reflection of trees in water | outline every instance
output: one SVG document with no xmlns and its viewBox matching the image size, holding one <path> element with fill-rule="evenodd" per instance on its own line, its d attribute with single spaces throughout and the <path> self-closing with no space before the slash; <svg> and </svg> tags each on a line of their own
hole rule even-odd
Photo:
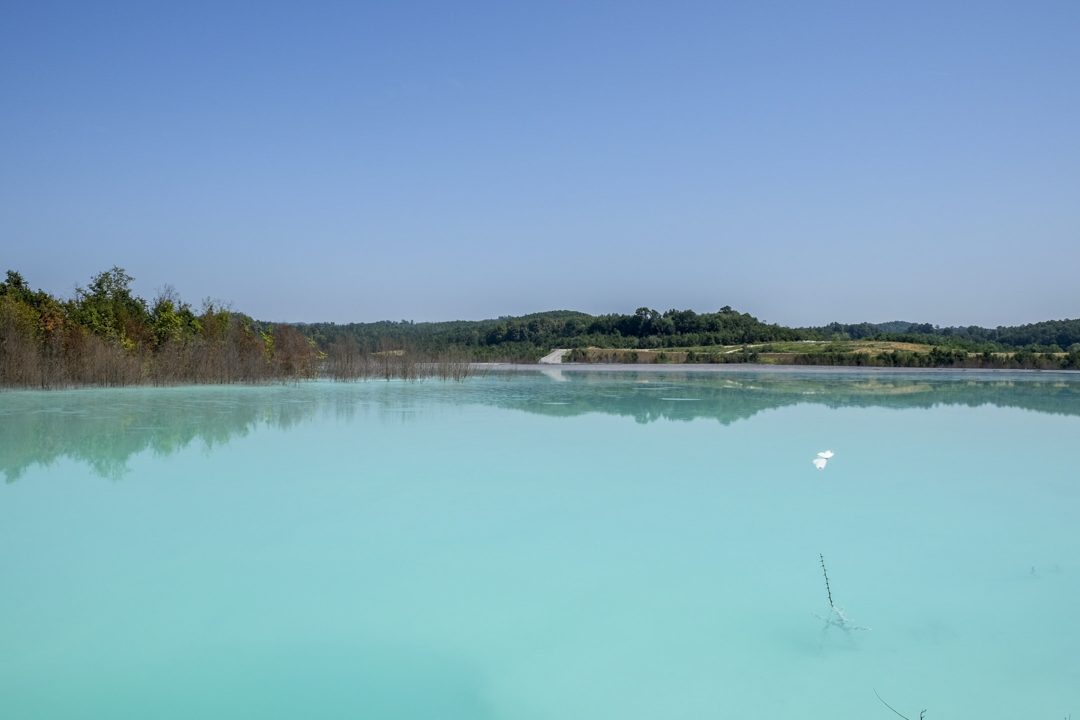
<svg viewBox="0 0 1080 720">
<path fill-rule="evenodd" d="M 285 430 L 320 416 L 346 423 L 374 410 L 386 422 L 412 421 L 429 385 L 376 382 L 354 384 L 309 383 L 291 386 L 254 387 L 234 386 L 3 393 L 0 397 L 0 469 L 9 483 L 18 479 L 33 465 L 49 466 L 61 458 L 87 463 L 96 475 L 116 480 L 127 474 L 131 457 L 147 451 L 163 457 L 193 445 L 209 452 L 261 427 Z M 443 396 L 452 397 L 454 393 L 443 387 Z"/>
<path fill-rule="evenodd" d="M 211 451 L 262 426 L 285 430 L 318 417 L 346 424 L 366 416 L 385 423 L 412 422 L 427 410 L 448 405 L 483 405 L 559 417 L 601 413 L 633 418 L 637 421 L 712 419 L 726 425 L 766 410 L 806 403 L 837 407 L 929 408 L 939 404 L 1011 407 L 1046 413 L 1080 415 L 1080 382 L 1040 377 L 1033 379 L 951 379 L 947 376 L 890 376 L 741 374 L 737 376 L 671 374 L 565 374 L 559 383 L 541 375 L 477 378 L 460 383 L 371 382 L 352 384 L 310 383 L 284 387 L 215 387 L 12 393 L 0 394 L 0 470 L 11 483 L 36 464 L 48 466 L 62 458 L 86 463 L 99 476 L 119 480 L 128 470 L 129 458 L 146 451 L 164 457 L 195 444 Z"/>
<path fill-rule="evenodd" d="M 907 377 L 895 376 L 868 377 L 842 374 L 827 376 L 748 374 L 739 377 L 673 373 L 660 376 L 656 373 L 632 375 L 624 380 L 613 374 L 576 376 L 565 373 L 572 381 L 539 386 L 536 394 L 519 402 L 506 400 L 496 404 L 548 415 L 571 416 L 592 412 L 629 416 L 642 423 L 663 419 L 679 421 L 714 419 L 725 425 L 751 417 L 761 411 L 804 403 L 820 404 L 829 407 L 880 407 L 896 409 L 929 408 L 941 404 L 975 407 L 985 405 L 1018 408 L 1053 414 L 1080 415 L 1080 378 L 1070 381 L 1021 378 L 1001 379 L 951 379 L 945 375 Z"/>
<path fill-rule="evenodd" d="M 128 471 L 127 463 L 132 456 L 147 451 L 160 456 L 170 455 L 198 441 L 209 451 L 245 435 L 259 423 L 288 428 L 303 419 L 305 408 L 286 403 L 248 402 L 229 397 L 224 393 L 198 393 L 193 397 L 175 389 L 138 391 L 89 391 L 7 394 L 0 422 L 0 467 L 9 482 L 19 478 L 31 464 L 49 465 L 63 457 L 87 463 L 97 475 L 117 480 Z"/>
</svg>

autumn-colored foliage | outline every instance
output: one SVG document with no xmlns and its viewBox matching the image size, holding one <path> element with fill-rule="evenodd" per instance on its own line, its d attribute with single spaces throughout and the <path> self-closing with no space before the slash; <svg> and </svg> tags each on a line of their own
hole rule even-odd
<svg viewBox="0 0 1080 720">
<path fill-rule="evenodd" d="M 331 346 L 329 354 L 320 351 L 314 340 L 290 324 L 265 324 L 208 299 L 197 313 L 168 285 L 150 304 L 130 292 L 132 278 L 116 266 L 93 277 L 87 288 L 77 288 L 73 299 L 60 300 L 40 290 L 32 292 L 20 274 L 9 270 L 0 287 L 0 387 L 38 388 L 186 384 L 263 383 L 314 379 L 322 375 L 338 380 L 373 378 L 414 380 L 433 376 L 461 380 L 471 372 L 469 353 L 445 348 L 436 353 L 416 351 L 402 343 L 379 342 L 375 347 L 361 347 L 352 336 Z"/>
<path fill-rule="evenodd" d="M 20 274 L 9 270 L 5 281 L 0 283 L 0 387 L 54 388 L 78 385 L 121 386 L 140 384 L 267 382 L 315 377 L 319 352 L 290 325 L 275 325 L 263 330 L 249 317 L 208 301 L 198 314 L 168 286 L 151 304 L 131 293 L 131 277 L 118 267 L 96 275 L 86 288 L 78 288 L 73 299 L 60 300 L 40 290 L 33 292 Z"/>
</svg>

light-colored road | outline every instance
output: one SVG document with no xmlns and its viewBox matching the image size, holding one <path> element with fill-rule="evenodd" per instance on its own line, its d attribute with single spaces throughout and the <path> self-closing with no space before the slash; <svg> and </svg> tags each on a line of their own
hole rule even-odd
<svg viewBox="0 0 1080 720">
<path fill-rule="evenodd" d="M 539 360 L 538 359 L 538 364 L 561 364 L 564 355 L 569 352 L 569 349 L 556 349 Z"/>
</svg>

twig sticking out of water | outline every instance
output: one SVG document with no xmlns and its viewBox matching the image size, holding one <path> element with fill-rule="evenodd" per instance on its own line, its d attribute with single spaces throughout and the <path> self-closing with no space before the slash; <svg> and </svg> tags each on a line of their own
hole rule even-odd
<svg viewBox="0 0 1080 720">
<path fill-rule="evenodd" d="M 909 720 L 907 717 L 902 715 L 886 702 L 881 698 L 874 688 L 874 693 L 883 704 L 893 712 L 905 720 Z M 925 709 L 920 712 L 919 720 L 923 720 L 926 711 Z"/>
<path fill-rule="evenodd" d="M 819 553 L 819 556 L 825 579 L 826 587 L 831 610 L 828 618 L 823 617 L 814 613 L 815 616 L 826 622 L 826 631 L 829 625 L 836 625 L 846 632 L 853 629 L 858 630 L 869 630 L 869 628 L 856 625 L 844 613 L 843 608 L 836 606 L 833 602 L 831 595 L 831 589 L 823 559 L 823 555 Z"/>
<path fill-rule="evenodd" d="M 819 556 L 821 563 L 825 580 L 830 607 L 835 608 L 831 595 L 831 589 L 830 587 L 826 569 L 824 564 L 823 555 L 819 553 Z"/>
</svg>

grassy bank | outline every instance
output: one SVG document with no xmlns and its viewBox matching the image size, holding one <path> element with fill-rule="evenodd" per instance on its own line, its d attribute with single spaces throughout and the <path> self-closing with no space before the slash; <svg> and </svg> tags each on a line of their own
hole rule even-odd
<svg viewBox="0 0 1080 720">
<path fill-rule="evenodd" d="M 895 367 L 941 367 L 1007 369 L 1065 369 L 1080 370 L 1080 351 L 1039 353 L 1026 350 L 1007 352 L 970 352 L 964 349 L 905 342 L 875 341 L 796 341 L 726 346 L 704 346 L 658 349 L 618 349 L 591 347 L 574 349 L 564 357 L 564 362 L 578 363 L 673 364 L 722 363 L 747 363 L 789 365 Z"/>
</svg>

